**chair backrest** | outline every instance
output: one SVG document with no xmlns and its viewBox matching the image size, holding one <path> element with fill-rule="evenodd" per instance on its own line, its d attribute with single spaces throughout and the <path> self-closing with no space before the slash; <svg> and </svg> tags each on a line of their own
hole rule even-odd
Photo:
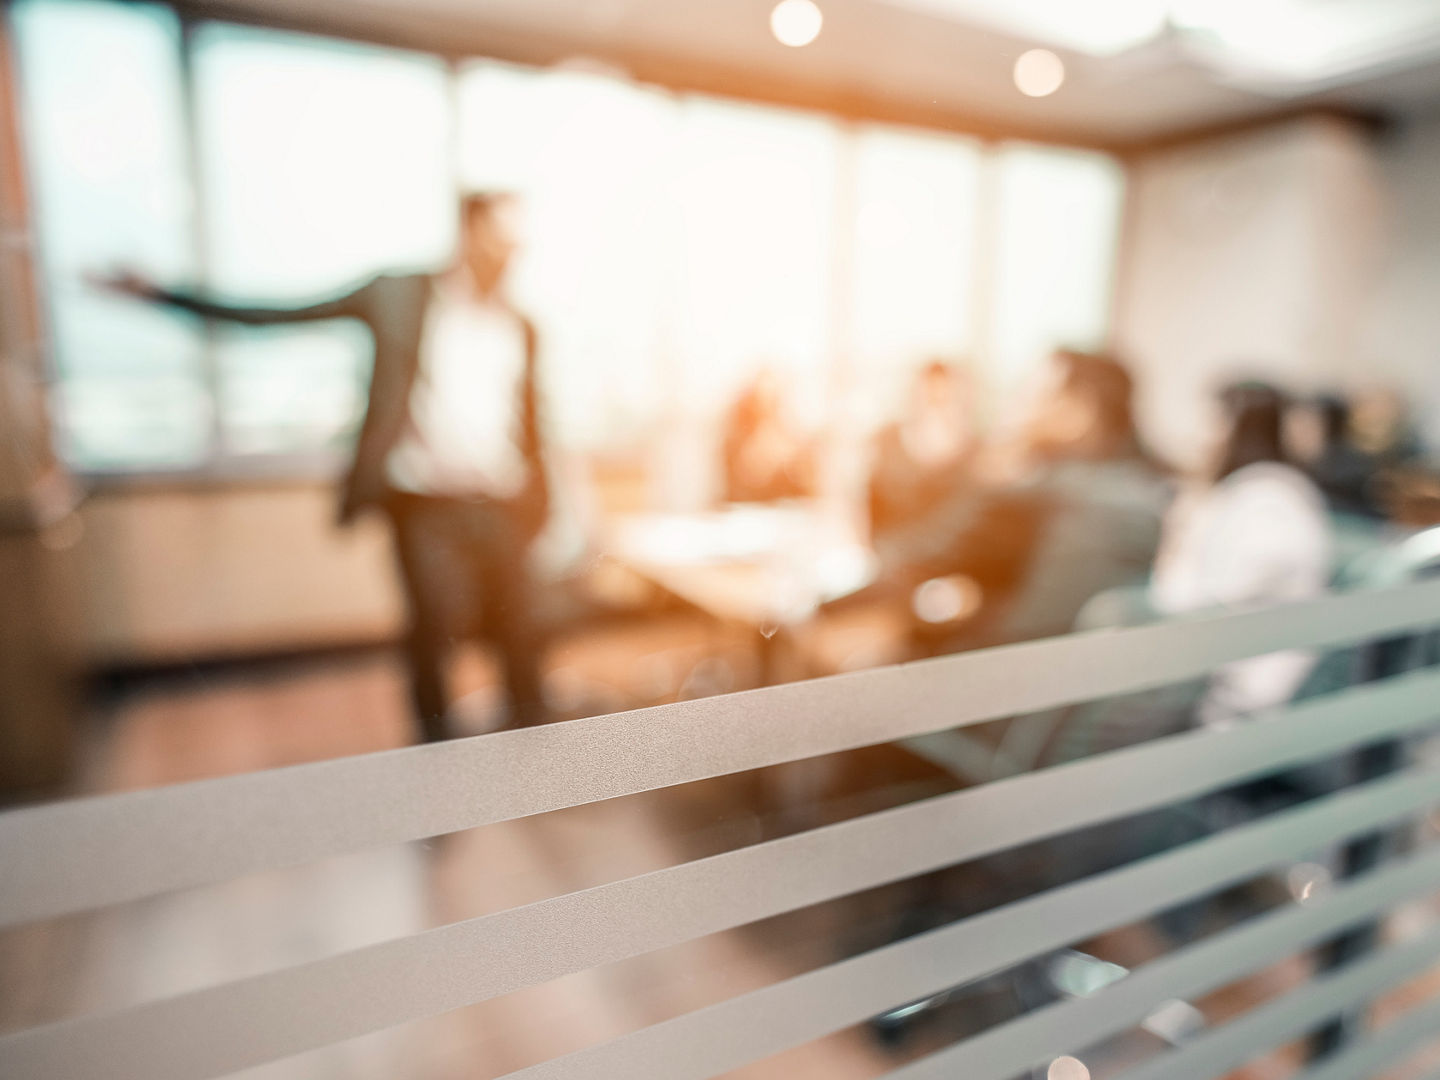
<svg viewBox="0 0 1440 1080">
<path fill-rule="evenodd" d="M 1433 528 L 1415 534 L 1381 553 L 1369 562 L 1360 583 L 1371 588 L 1392 588 L 1430 580 L 1440 575 L 1440 528 Z M 1408 669 L 1433 665 L 1440 661 L 1440 633 L 1433 628 L 1423 628 L 1415 632 L 1398 635 L 1353 648 L 1350 653 L 1358 659 L 1358 677 L 1364 679 L 1383 677 Z"/>
<path fill-rule="evenodd" d="M 1385 584 L 1426 579 L 1440 573 L 1440 526 L 1422 531 L 1410 537 L 1400 545 L 1389 571 L 1393 580 Z"/>
<path fill-rule="evenodd" d="M 1221 664 L 1286 647 L 1317 648 L 1412 633 L 1440 622 L 1440 582 L 1256 611 L 1076 635 L 681 704 L 148 791 L 75 800 L 0 814 L 0 926 L 50 919 L 351 852 L 1193 678 Z M 1192 732 L 890 809 L 241 980 L 0 1035 L 0 1071 L 10 1080 L 194 1080 L 226 1074 L 933 870 L 1165 806 L 1380 740 L 1435 729 L 1440 673 L 1421 671 L 1294 705 L 1257 724 Z M 1418 765 L 1325 797 L 521 1070 L 527 1078 L 707 1078 L 847 1028 L 891 1008 L 1246 880 L 1320 847 L 1425 814 L 1440 800 L 1440 769 Z M 1199 996 L 1333 936 L 1343 928 L 1440 889 L 1440 853 L 1423 849 L 1340 885 L 1314 902 L 1281 907 L 1153 961 L 1092 995 L 1027 1014 L 902 1067 L 893 1076 L 1001 1080 L 1138 1024 L 1162 1001 Z M 1124 1074 L 1130 1080 L 1215 1077 L 1440 963 L 1440 934 L 1432 929 L 1294 990 Z M 1370 1075 L 1431 1033 L 1440 1010 L 1436 1001 L 1321 1067 L 1310 1079 Z"/>
</svg>

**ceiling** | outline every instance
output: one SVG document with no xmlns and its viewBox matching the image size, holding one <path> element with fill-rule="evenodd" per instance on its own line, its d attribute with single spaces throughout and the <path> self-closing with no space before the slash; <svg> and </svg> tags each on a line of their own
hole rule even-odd
<svg viewBox="0 0 1440 1080">
<path fill-rule="evenodd" d="M 455 52 L 480 53 L 533 63 L 597 59 L 649 81 L 893 119 L 906 119 L 989 134 L 1013 134 L 1120 148 L 1319 106 L 1383 115 L 1440 107 L 1440 0 L 1203 0 L 1201 25 L 1189 24 L 1197 0 L 821 0 L 825 27 L 813 44 L 797 49 L 780 45 L 769 33 L 770 0 L 201 0 L 181 4 L 198 12 L 335 32 Z M 1053 49 L 1066 62 L 1066 83 L 1048 98 L 1026 98 L 1015 89 L 1011 72 L 1016 57 L 1036 45 Z M 1050 19 L 1060 5 L 1089 19 Z"/>
</svg>

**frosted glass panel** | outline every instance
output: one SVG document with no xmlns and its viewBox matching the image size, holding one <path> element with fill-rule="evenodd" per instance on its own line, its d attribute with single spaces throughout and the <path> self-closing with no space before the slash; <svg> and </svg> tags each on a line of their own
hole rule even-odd
<svg viewBox="0 0 1440 1080">
<path fill-rule="evenodd" d="M 223 295 L 292 302 L 336 291 L 380 270 L 439 267 L 453 245 L 455 205 L 449 162 L 449 107 L 444 66 L 432 57 L 282 34 L 207 25 L 196 41 L 196 95 L 208 230 L 209 285 Z M 225 331 L 217 346 L 226 448 L 239 453 L 315 450 L 340 441 L 359 417 L 370 346 L 355 327 L 334 325 L 264 331 Z"/>
<path fill-rule="evenodd" d="M 855 207 L 850 345 L 867 414 L 893 412 L 908 377 L 920 364 L 932 358 L 963 359 L 973 347 L 974 322 L 972 308 L 977 220 L 976 205 L 981 159 L 978 144 L 963 139 L 871 127 L 858 134 L 855 145 Z"/>
<path fill-rule="evenodd" d="M 21 74 L 22 117 L 32 181 L 58 379 L 54 402 L 62 453 L 75 466 L 92 469 L 176 467 L 202 464 L 208 453 L 210 415 L 201 372 L 201 348 L 196 326 L 163 313 L 96 293 L 82 282 L 84 272 L 134 265 L 165 279 L 188 278 L 193 272 L 192 203 L 186 177 L 180 90 L 179 28 L 172 14 L 159 8 L 91 3 L 21 3 L 12 9 Z"/>
<path fill-rule="evenodd" d="M 994 375 L 1001 386 L 1013 387 L 1025 379 L 1055 345 L 1097 349 L 1104 344 L 1108 330 L 1113 268 L 1123 194 L 1123 171 L 1113 159 L 1101 154 L 1014 145 L 997 152 L 998 220 L 993 349 Z"/>
</svg>

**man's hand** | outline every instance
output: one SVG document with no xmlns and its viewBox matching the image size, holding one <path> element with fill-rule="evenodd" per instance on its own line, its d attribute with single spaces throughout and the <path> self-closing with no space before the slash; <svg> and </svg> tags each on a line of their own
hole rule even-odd
<svg viewBox="0 0 1440 1080">
<path fill-rule="evenodd" d="M 148 301 L 154 301 L 162 298 L 165 292 L 147 277 L 129 268 L 111 271 L 86 273 L 85 279 L 90 286 L 98 290 L 119 296 Z"/>
<path fill-rule="evenodd" d="M 383 501 L 387 488 L 382 476 L 371 473 L 361 473 L 359 479 L 353 465 L 341 487 L 342 496 L 337 515 L 337 524 L 344 527 L 352 524 L 358 515 L 370 506 L 378 505 Z"/>
</svg>

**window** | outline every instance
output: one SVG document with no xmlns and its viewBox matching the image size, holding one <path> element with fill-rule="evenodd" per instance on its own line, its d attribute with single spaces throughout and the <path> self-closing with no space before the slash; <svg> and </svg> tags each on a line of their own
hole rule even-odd
<svg viewBox="0 0 1440 1080">
<path fill-rule="evenodd" d="M 61 453 L 72 463 L 91 469 L 178 467 L 203 463 L 207 455 L 211 418 L 200 336 L 195 327 L 132 303 L 103 296 L 83 283 L 84 273 L 138 263 L 167 278 L 189 278 L 195 273 L 191 190 L 186 166 L 177 19 L 165 9 L 114 4 L 21 2 L 11 9 L 20 62 L 23 122 L 35 195 L 35 222 L 41 246 L 57 380 L 55 403 Z"/>
<path fill-rule="evenodd" d="M 207 24 L 198 31 L 195 47 L 195 103 L 203 200 L 206 284 L 221 296 L 285 302 L 332 293 L 385 269 L 436 267 L 445 261 L 454 241 L 454 194 L 450 174 L 447 84 L 444 66 L 433 58 L 297 36 Z M 214 350 L 222 447 L 233 454 L 314 452 L 344 439 L 360 416 L 371 344 L 362 327 L 341 321 L 332 324 L 270 329 L 217 328 Z"/>
<path fill-rule="evenodd" d="M 1105 155 L 1022 145 L 1006 145 L 996 155 L 997 184 L 994 319 L 989 359 L 991 380 L 1001 391 L 1012 390 L 1027 378 L 1039 357 L 1058 344 L 1087 349 L 1103 347 L 1108 331 L 1113 257 L 1120 218 L 1123 177 L 1118 163 Z"/>
<path fill-rule="evenodd" d="M 980 145 L 965 139 L 867 126 L 856 136 L 853 243 L 849 333 L 859 417 L 868 427 L 895 413 L 912 372 L 929 359 L 973 360 L 976 343 L 973 311 L 982 155 Z"/>
<path fill-rule="evenodd" d="M 692 98 L 685 100 L 673 181 L 679 221 L 675 274 L 677 292 L 674 348 L 680 363 L 681 408 L 691 414 L 713 412 L 713 403 L 726 402 L 763 366 L 779 374 L 803 412 L 817 414 L 826 393 L 827 360 L 833 353 L 831 298 L 837 168 L 840 136 L 835 124 L 819 116 Z"/>
<path fill-rule="evenodd" d="M 501 189 L 522 195 L 525 237 L 510 288 L 540 328 L 547 413 L 560 442 L 580 451 L 665 446 L 671 456 L 713 457 L 713 429 L 740 387 L 762 366 L 778 372 L 804 421 L 856 438 L 894 413 L 913 370 L 932 356 L 971 361 L 1002 412 L 1027 374 L 1054 344 L 1103 345 L 1122 176 L 1107 156 L 893 128 L 640 86 L 590 66 L 542 71 L 482 60 L 452 70 L 432 56 L 205 22 L 185 39 L 168 8 L 85 0 L 20 0 L 12 6 L 54 339 L 55 402 L 65 457 L 80 470 L 198 468 L 236 460 L 340 453 L 363 409 L 370 341 L 348 322 L 266 330 L 214 327 L 95 294 L 81 283 L 84 271 L 125 264 L 246 301 L 297 302 L 332 292 L 383 269 L 437 267 L 452 251 L 458 190 Z M 189 123 L 182 49 L 190 48 Z"/>
<path fill-rule="evenodd" d="M 569 71 L 542 72 L 485 62 L 465 69 L 458 84 L 460 181 L 466 189 L 509 191 L 521 196 L 523 244 L 509 283 L 513 294 L 539 327 L 547 418 L 553 431 L 573 446 L 594 447 L 632 440 L 660 412 L 663 390 L 663 329 L 671 223 L 666 198 L 666 175 L 676 119 L 675 104 L 667 95 L 600 75 Z"/>
</svg>

